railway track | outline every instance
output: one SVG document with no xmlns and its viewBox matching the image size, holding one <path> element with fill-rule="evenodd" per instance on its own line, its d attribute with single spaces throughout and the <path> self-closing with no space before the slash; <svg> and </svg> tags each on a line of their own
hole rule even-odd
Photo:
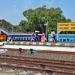
<svg viewBox="0 0 75 75">
<path fill-rule="evenodd" d="M 20 54 L 16 55 L 7 54 L 3 54 L 1 55 L 0 56 L 0 67 L 5 67 L 12 68 L 23 69 L 32 70 L 45 71 L 49 71 L 61 73 L 64 73 L 68 75 L 72 75 L 75 74 L 75 61 L 71 61 L 57 60 L 50 59 L 44 58 L 40 58 L 32 57 L 28 56 L 30 57 L 22 56 Z M 66 53 L 67 53 L 67 55 L 74 55 L 75 53 L 70 54 L 72 53 L 68 53 L 67 52 L 65 53 L 63 52 L 56 52 L 50 51 L 52 52 L 48 51 L 40 51 L 40 53 L 45 53 L 45 54 L 49 53 L 52 54 L 50 53 L 54 54 L 52 53 L 57 54 L 65 54 L 66 55 Z M 6 49 L 9 51 L 14 52 L 12 51 L 17 52 L 20 50 L 16 49 Z M 29 50 L 24 50 L 25 52 Z"/>
<path fill-rule="evenodd" d="M 75 63 L 74 65 L 75 62 L 69 62 L 54 60 L 40 59 L 35 58 L 23 57 L 19 57 L 13 56 L 15 57 L 11 56 L 3 56 L 1 57 L 0 58 L 0 66 L 4 66 L 14 68 L 14 67 L 17 68 L 28 69 L 37 70 L 50 71 L 57 72 L 61 72 L 65 73 L 72 74 L 75 72 Z M 63 63 L 62 64 L 62 62 L 63 62 Z"/>
</svg>

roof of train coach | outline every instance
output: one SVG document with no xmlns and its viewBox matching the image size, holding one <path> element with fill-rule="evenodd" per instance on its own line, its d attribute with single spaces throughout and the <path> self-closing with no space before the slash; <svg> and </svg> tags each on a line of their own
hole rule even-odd
<svg viewBox="0 0 75 75">
<path fill-rule="evenodd" d="M 0 29 L 0 34 L 4 34 L 8 35 L 8 32 L 4 31 L 6 30 Z"/>
</svg>

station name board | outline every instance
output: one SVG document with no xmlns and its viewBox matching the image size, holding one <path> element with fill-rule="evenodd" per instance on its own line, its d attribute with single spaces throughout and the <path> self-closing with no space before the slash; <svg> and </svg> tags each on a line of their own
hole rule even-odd
<svg viewBox="0 0 75 75">
<path fill-rule="evenodd" d="M 75 22 L 71 23 L 58 23 L 57 26 L 57 30 L 58 32 L 63 31 L 75 31 Z"/>
</svg>

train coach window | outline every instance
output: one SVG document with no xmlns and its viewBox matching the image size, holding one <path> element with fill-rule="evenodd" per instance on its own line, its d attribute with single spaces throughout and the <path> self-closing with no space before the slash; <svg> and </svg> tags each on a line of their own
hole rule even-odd
<svg viewBox="0 0 75 75">
<path fill-rule="evenodd" d="M 23 41 L 23 38 L 21 36 L 20 40 Z"/>
<path fill-rule="evenodd" d="M 62 39 L 58 39 L 61 41 L 62 43 Z"/>
<path fill-rule="evenodd" d="M 66 42 L 66 39 L 63 39 L 63 42 Z"/>
<path fill-rule="evenodd" d="M 69 39 L 67 39 L 67 42 L 69 42 Z"/>
<path fill-rule="evenodd" d="M 71 39 L 70 38 L 70 42 L 73 42 L 75 40 Z"/>
<path fill-rule="evenodd" d="M 24 41 L 24 36 L 22 40 Z"/>
<path fill-rule="evenodd" d="M 74 39 L 72 39 L 72 42 L 74 42 Z"/>
<path fill-rule="evenodd" d="M 18 38 L 15 37 L 12 39 L 16 40 Z"/>
<path fill-rule="evenodd" d="M 16 38 L 17 41 L 20 41 L 20 38 Z"/>
</svg>

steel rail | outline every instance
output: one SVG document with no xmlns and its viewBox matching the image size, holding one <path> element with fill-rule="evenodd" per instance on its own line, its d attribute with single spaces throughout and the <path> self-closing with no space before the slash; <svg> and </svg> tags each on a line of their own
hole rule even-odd
<svg viewBox="0 0 75 75">
<path fill-rule="evenodd" d="M 67 72 L 67 73 L 73 73 L 75 71 L 75 66 L 74 65 L 73 66 L 72 65 L 68 67 L 68 66 L 65 65 L 63 64 L 63 65 L 62 64 L 48 63 L 42 61 L 42 59 L 40 59 L 40 62 L 39 59 L 38 60 L 39 62 L 36 61 L 37 59 L 35 60 L 34 58 L 33 60 L 29 60 L 27 57 L 28 60 L 23 59 L 22 61 L 21 59 L 8 58 L 6 57 L 6 58 L 0 58 L 0 63 L 4 63 L 5 62 L 5 63 L 8 63 L 8 66 L 9 64 L 14 64 L 17 65 L 17 66 L 20 65 L 22 68 L 24 65 L 28 65 L 28 67 L 31 67 L 32 66 L 32 69 L 33 67 L 37 67 L 38 69 L 43 68 L 44 70 L 52 70 L 52 71 L 58 71 L 58 72 Z M 4 65 L 7 65 L 7 64 L 4 64 Z M 13 65 L 10 65 L 13 66 Z M 21 64 L 23 64 L 21 65 Z M 17 58 L 17 57 L 16 58 Z M 29 61 L 28 60 L 29 60 Z M 35 60 L 35 61 L 34 60 Z M 2 64 L 3 65 L 3 64 Z M 23 65 L 23 66 L 22 65 Z M 65 71 L 64 71 L 65 70 Z"/>
</svg>

